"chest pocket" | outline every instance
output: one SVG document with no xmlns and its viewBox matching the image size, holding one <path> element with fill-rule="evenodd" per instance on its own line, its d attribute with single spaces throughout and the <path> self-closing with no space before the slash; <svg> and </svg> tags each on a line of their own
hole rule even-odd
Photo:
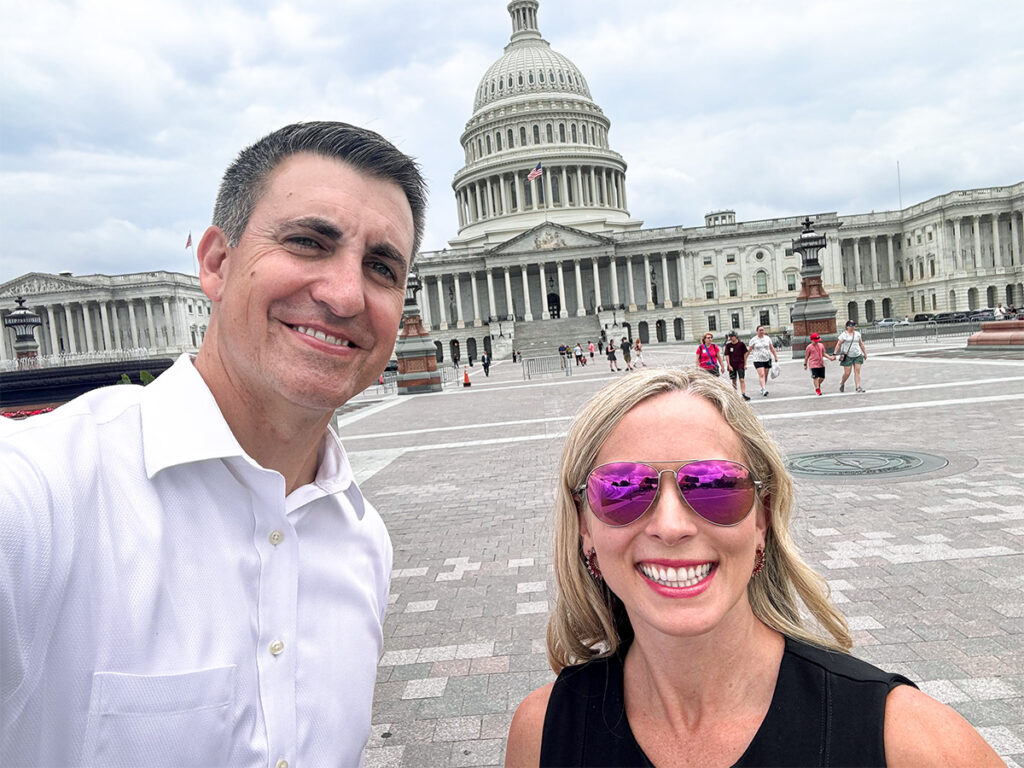
<svg viewBox="0 0 1024 768">
<path fill-rule="evenodd" d="M 92 766 L 217 766 L 226 763 L 230 750 L 235 694 L 236 666 L 229 666 L 174 674 L 153 676 L 106 672 L 93 673 L 88 720 L 81 763 Z"/>
</svg>

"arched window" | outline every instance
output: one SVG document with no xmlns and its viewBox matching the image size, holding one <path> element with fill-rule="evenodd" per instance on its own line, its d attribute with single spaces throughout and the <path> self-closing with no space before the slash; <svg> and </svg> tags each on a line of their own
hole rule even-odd
<svg viewBox="0 0 1024 768">
<path fill-rule="evenodd" d="M 521 87 L 524 83 L 524 81 L 522 73 L 519 73 L 518 78 L 518 83 Z"/>
<path fill-rule="evenodd" d="M 571 126 L 571 138 L 573 143 L 577 143 L 578 141 L 577 126 L 574 122 Z"/>
<path fill-rule="evenodd" d="M 560 122 L 559 127 L 559 136 L 560 142 L 564 143 L 566 140 L 565 124 Z"/>
<path fill-rule="evenodd" d="M 553 143 L 553 135 L 552 124 L 548 123 L 546 126 L 546 138 L 548 143 Z"/>
<path fill-rule="evenodd" d="M 539 77 L 539 82 L 544 84 L 545 80 L 545 73 L 541 70 L 538 75 Z"/>
<path fill-rule="evenodd" d="M 565 81 L 563 73 L 560 70 L 558 74 L 560 84 L 561 82 L 563 85 Z"/>
<path fill-rule="evenodd" d="M 486 139 L 486 151 L 488 155 L 490 154 L 492 150 L 492 146 L 490 134 L 485 137 Z"/>
<path fill-rule="evenodd" d="M 759 270 L 755 275 L 756 290 L 758 294 L 765 294 L 768 292 L 767 277 L 767 273 L 763 270 Z"/>
<path fill-rule="evenodd" d="M 527 142 L 527 134 L 525 126 L 520 126 L 520 146 L 526 146 Z"/>
<path fill-rule="evenodd" d="M 512 149 L 514 146 L 514 135 L 512 129 L 507 129 L 507 144 L 509 149 Z"/>
<path fill-rule="evenodd" d="M 513 79 L 511 75 L 509 75 L 507 83 L 509 89 L 513 89 Z"/>
<path fill-rule="evenodd" d="M 551 177 L 552 199 L 552 204 L 560 204 L 561 202 L 560 190 L 559 185 L 560 181 L 558 176 L 552 173 Z"/>
<path fill-rule="evenodd" d="M 496 147 L 497 151 L 502 151 L 502 136 L 500 132 L 495 134 Z"/>
<path fill-rule="evenodd" d="M 534 85 L 534 75 L 532 71 L 531 70 L 528 74 L 528 83 L 532 85 L 533 83 Z"/>
<path fill-rule="evenodd" d="M 498 88 L 501 92 L 504 88 L 504 80 L 499 78 L 498 83 Z"/>
<path fill-rule="evenodd" d="M 540 144 L 540 134 L 539 127 L 536 123 L 533 126 L 533 144 Z"/>
<path fill-rule="evenodd" d="M 483 157 L 483 145 L 482 141 L 478 138 L 478 155 L 479 157 Z"/>
</svg>

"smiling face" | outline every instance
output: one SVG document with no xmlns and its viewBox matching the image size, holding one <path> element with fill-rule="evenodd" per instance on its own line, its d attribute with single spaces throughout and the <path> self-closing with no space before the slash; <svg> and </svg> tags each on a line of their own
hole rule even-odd
<svg viewBox="0 0 1024 768">
<path fill-rule="evenodd" d="M 215 304 L 205 345 L 212 344 L 211 355 L 200 354 L 200 361 L 212 361 L 214 382 L 258 405 L 284 402 L 315 411 L 333 410 L 374 381 L 387 363 L 398 330 L 414 236 L 411 208 L 399 185 L 369 176 L 336 159 L 299 153 L 283 160 L 269 177 L 237 246 L 229 246 L 221 229 L 210 227 L 200 245 L 203 290 Z"/>
<path fill-rule="evenodd" d="M 584 551 L 596 550 L 601 571 L 609 588 L 623 601 L 637 636 L 652 631 L 678 637 L 694 637 L 738 627 L 753 619 L 746 591 L 753 570 L 757 548 L 765 546 L 766 517 L 759 505 L 739 523 L 728 528 L 707 522 L 685 504 L 670 474 L 665 472 L 655 504 L 638 520 L 626 526 L 613 528 L 596 519 L 585 502 L 579 518 Z M 677 390 L 644 400 L 625 415 L 599 450 L 593 466 L 619 461 L 645 462 L 659 469 L 675 469 L 684 462 L 702 459 L 722 459 L 746 463 L 738 438 L 716 409 L 704 399 Z"/>
<path fill-rule="evenodd" d="M 702 341 L 705 345 L 710 345 L 713 340 L 713 334 L 708 333 L 703 336 Z"/>
</svg>

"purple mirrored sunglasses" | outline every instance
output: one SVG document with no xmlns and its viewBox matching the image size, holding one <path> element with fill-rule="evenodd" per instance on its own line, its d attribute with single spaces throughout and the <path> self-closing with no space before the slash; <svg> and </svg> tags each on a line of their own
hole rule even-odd
<svg viewBox="0 0 1024 768">
<path fill-rule="evenodd" d="M 663 474 L 673 474 L 683 499 L 690 508 L 704 520 L 719 526 L 733 526 L 744 520 L 753 508 L 761 482 L 754 479 L 750 470 L 742 464 L 733 461 L 713 459 L 686 462 L 674 470 L 659 470 L 650 464 L 638 462 L 614 462 L 601 465 L 592 470 L 584 483 L 574 493 L 581 494 L 585 491 L 589 506 L 597 518 L 607 525 L 618 528 L 639 520 L 655 503 Z"/>
</svg>

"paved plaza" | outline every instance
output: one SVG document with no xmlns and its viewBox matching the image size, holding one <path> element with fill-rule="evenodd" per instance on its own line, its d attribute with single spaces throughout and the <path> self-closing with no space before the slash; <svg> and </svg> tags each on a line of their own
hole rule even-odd
<svg viewBox="0 0 1024 768">
<path fill-rule="evenodd" d="M 916 680 L 922 689 L 961 712 L 1012 767 L 1024 761 L 1024 354 L 963 352 L 963 338 L 947 346 L 892 347 L 869 342 L 863 394 L 838 393 L 840 368 L 829 362 L 823 396 L 815 396 L 801 362 L 785 359 L 768 398 L 759 397 L 756 376 L 748 370 L 752 406 L 787 454 L 862 449 L 933 454 L 946 465 L 916 476 L 797 477 L 796 537 L 808 561 L 826 577 L 853 630 L 856 656 Z M 395 557 L 384 653 L 379 666 L 367 766 L 491 766 L 503 763 L 505 738 L 512 713 L 525 694 L 554 678 L 545 659 L 544 632 L 554 596 L 550 518 L 556 466 L 566 428 L 579 405 L 614 376 L 600 357 L 573 375 L 523 382 L 521 365 L 497 362 L 486 379 L 479 366 L 471 370 L 472 386 L 429 395 L 374 399 L 367 394 L 339 418 L 339 430 L 363 490 L 383 514 L 393 538 Z M 647 347 L 645 356 L 651 365 L 693 365 L 693 345 Z"/>
</svg>

